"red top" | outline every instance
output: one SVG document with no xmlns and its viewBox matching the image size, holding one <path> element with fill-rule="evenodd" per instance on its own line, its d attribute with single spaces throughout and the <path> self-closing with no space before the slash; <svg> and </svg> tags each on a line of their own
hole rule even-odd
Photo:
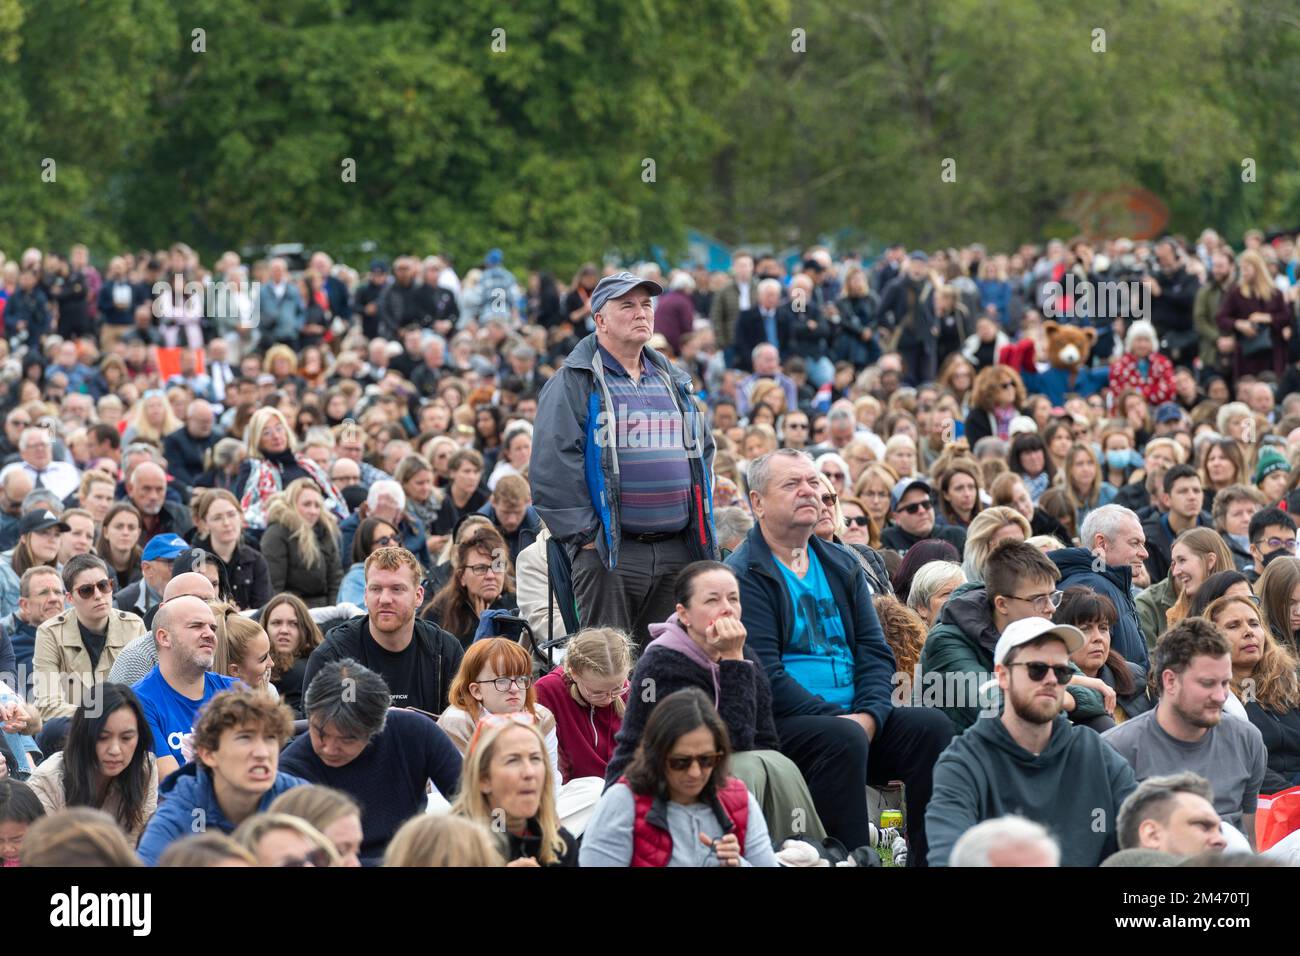
<svg viewBox="0 0 1300 956">
<path fill-rule="evenodd" d="M 592 707 L 581 704 L 573 698 L 566 683 L 562 666 L 557 666 L 552 672 L 539 679 L 535 685 L 538 701 L 551 711 L 555 718 L 561 779 L 565 782 L 576 777 L 605 777 L 606 767 L 614 752 L 614 739 L 623 721 L 612 706 Z"/>
</svg>

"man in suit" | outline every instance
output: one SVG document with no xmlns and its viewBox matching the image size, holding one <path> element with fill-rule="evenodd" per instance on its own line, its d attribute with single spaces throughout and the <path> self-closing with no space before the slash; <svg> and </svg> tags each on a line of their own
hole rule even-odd
<svg viewBox="0 0 1300 956">
<path fill-rule="evenodd" d="M 758 284 L 754 278 L 754 259 L 748 252 L 740 252 L 733 258 L 732 269 L 733 281 L 714 297 L 710 311 L 710 317 L 717 346 L 723 350 L 727 366 L 732 367 L 738 354 L 734 344 L 737 323 L 741 314 L 753 307 Z M 745 361 L 748 361 L 748 349 L 742 353 Z"/>
<path fill-rule="evenodd" d="M 766 279 L 759 283 L 757 291 L 757 305 L 741 313 L 736 325 L 733 346 L 736 354 L 728 365 L 749 372 L 753 372 L 752 355 L 754 349 L 765 342 L 776 346 L 782 356 L 788 355 L 791 311 L 789 304 L 782 306 L 780 300 L 782 291 L 780 282 L 773 279 Z"/>
</svg>

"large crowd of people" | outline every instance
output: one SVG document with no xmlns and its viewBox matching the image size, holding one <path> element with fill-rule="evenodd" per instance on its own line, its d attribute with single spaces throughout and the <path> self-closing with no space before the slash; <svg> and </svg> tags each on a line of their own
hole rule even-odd
<svg viewBox="0 0 1300 956">
<path fill-rule="evenodd" d="M 870 259 L 817 246 L 793 260 L 735 251 L 729 270 L 583 264 L 570 280 L 511 269 L 496 248 L 462 275 L 449 257 L 374 259 L 363 274 L 320 253 L 246 263 L 229 251 L 209 265 L 187 245 L 93 257 L 85 246 L 0 257 L 0 855 L 3 866 L 880 866 L 1172 865 L 1225 854 L 1292 863 L 1298 844 L 1257 818 L 1264 797 L 1300 784 L 1300 249 L 1294 236 L 1247 232 L 1237 249 L 1208 229 L 1194 239 L 1029 242 L 1012 252 L 892 246 Z"/>
</svg>

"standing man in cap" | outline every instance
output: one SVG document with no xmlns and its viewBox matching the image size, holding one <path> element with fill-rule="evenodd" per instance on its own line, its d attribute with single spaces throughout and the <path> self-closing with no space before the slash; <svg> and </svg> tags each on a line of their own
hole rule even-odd
<svg viewBox="0 0 1300 956">
<path fill-rule="evenodd" d="M 675 609 L 673 590 L 676 573 L 693 560 L 716 559 L 710 480 L 714 450 L 712 435 L 692 395 L 690 378 L 647 345 L 653 333 L 652 297 L 663 292 L 659 283 L 624 272 L 602 278 L 593 291 L 589 304 L 597 331 L 582 340 L 543 388 L 539 400 L 530 470 L 534 504 L 553 536 L 565 546 L 573 566 L 573 586 L 583 627 L 614 626 L 645 644 L 649 624 L 665 621 Z"/>
<path fill-rule="evenodd" d="M 1062 712 L 1066 684 L 1071 680 L 1070 655 L 1084 646 L 1084 633 L 1070 625 L 1055 625 L 1047 618 L 1031 617 L 1011 623 L 1001 634 L 994 651 L 994 675 L 1005 702 L 1001 716 L 980 718 L 963 734 L 955 738 L 934 766 L 933 791 L 926 813 L 930 866 L 946 866 L 960 836 L 980 822 L 1014 813 L 1045 826 L 1061 843 L 1061 865 L 1094 867 L 1119 848 L 1117 819 L 1121 803 L 1138 786 L 1133 772 L 1121 755 L 1106 745 L 1094 730 L 1072 722 Z"/>
<path fill-rule="evenodd" d="M 475 302 L 466 304 L 466 317 L 481 326 L 494 319 L 505 320 L 512 329 L 517 327 L 520 287 L 514 275 L 504 267 L 502 251 L 498 249 L 491 249 L 484 259 L 485 267 L 476 290 Z"/>
</svg>

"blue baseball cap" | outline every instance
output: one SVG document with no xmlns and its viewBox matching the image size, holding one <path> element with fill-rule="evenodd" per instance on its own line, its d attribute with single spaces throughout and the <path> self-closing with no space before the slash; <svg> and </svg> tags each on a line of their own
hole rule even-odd
<svg viewBox="0 0 1300 956">
<path fill-rule="evenodd" d="M 167 533 L 156 535 L 150 539 L 144 549 L 141 557 L 142 561 L 161 560 L 172 560 L 189 549 L 188 543 L 182 538 L 175 534 Z"/>
<path fill-rule="evenodd" d="M 613 298 L 618 298 L 641 286 L 645 286 L 653 296 L 663 295 L 663 288 L 658 282 L 640 277 L 628 272 L 622 272 L 602 278 L 593 291 L 589 302 L 590 310 L 593 315 L 600 312 L 606 302 Z"/>
<path fill-rule="evenodd" d="M 500 264 L 503 260 L 503 255 L 500 249 L 494 248 L 487 253 L 485 259 L 486 266 L 495 266 Z"/>
<path fill-rule="evenodd" d="M 1158 424 L 1162 424 L 1181 421 L 1183 417 L 1182 409 L 1176 404 L 1172 402 L 1168 402 L 1160 405 L 1156 411 L 1155 419 Z"/>
</svg>

